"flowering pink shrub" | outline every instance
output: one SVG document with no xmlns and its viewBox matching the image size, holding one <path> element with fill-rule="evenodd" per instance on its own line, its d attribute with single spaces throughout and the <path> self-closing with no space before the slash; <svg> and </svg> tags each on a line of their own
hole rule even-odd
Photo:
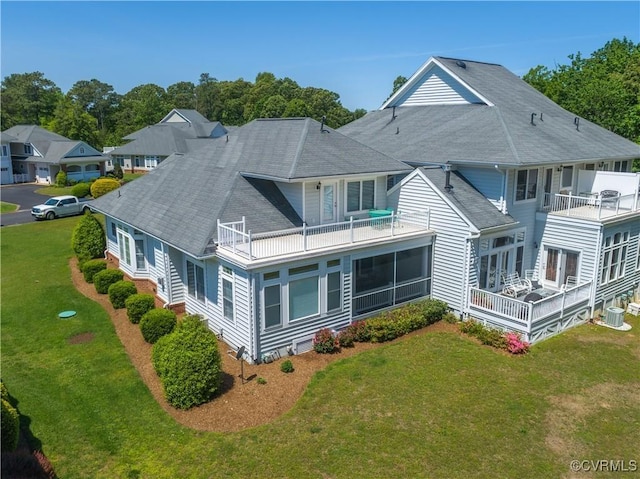
<svg viewBox="0 0 640 479">
<path fill-rule="evenodd" d="M 339 351 L 340 347 L 340 344 L 338 339 L 329 328 L 325 328 L 316 332 L 316 333 L 313 339 L 313 347 L 315 351 L 322 354 L 333 353 Z"/>
<path fill-rule="evenodd" d="M 529 350 L 530 344 L 527 342 L 522 340 L 521 336 L 518 333 L 510 332 L 505 334 L 506 341 L 507 345 L 507 349 L 510 353 L 515 354 L 526 354 Z"/>
</svg>

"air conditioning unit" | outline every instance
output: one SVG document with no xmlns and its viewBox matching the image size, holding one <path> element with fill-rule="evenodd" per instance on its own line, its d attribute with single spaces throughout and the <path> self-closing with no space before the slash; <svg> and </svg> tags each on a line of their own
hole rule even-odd
<svg viewBox="0 0 640 479">
<path fill-rule="evenodd" d="M 605 323 L 610 326 L 615 327 L 621 327 L 624 322 L 624 311 L 622 308 L 614 307 L 608 307 L 606 311 L 605 319 Z"/>
</svg>

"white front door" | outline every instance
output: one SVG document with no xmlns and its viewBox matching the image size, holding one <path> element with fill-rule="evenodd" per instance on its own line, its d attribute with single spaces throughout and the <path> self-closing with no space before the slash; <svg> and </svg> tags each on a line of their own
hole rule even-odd
<svg viewBox="0 0 640 479">
<path fill-rule="evenodd" d="M 321 223 L 333 223 L 337 221 L 337 216 L 336 183 L 323 183 L 321 190 Z"/>
</svg>

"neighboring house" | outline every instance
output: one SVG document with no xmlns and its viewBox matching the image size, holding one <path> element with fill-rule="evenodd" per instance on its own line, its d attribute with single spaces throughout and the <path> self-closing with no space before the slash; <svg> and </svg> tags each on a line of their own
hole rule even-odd
<svg viewBox="0 0 640 479">
<path fill-rule="evenodd" d="M 110 149 L 109 153 L 111 160 L 106 166 L 110 171 L 117 162 L 126 171 L 148 171 L 155 168 L 165 159 L 173 153 L 188 153 L 200 147 L 209 140 L 221 137 L 228 133 L 227 129 L 218 122 L 211 122 L 195 110 L 174 109 L 158 123 L 144 128 L 123 138 L 131 141 L 125 145 Z"/>
<path fill-rule="evenodd" d="M 19 141 L 15 137 L 3 132 L 0 135 L 0 184 L 10 184 L 14 183 L 13 166 L 12 167 L 10 143 Z"/>
<path fill-rule="evenodd" d="M 391 191 L 390 202 L 404 212 L 430 207 L 430 225 L 436 232 L 432 296 L 444 300 L 462 316 L 472 316 L 496 326 L 521 331 L 529 341 L 541 339 L 594 316 L 634 290 L 637 294 L 640 281 L 640 205 L 638 195 L 640 175 L 630 172 L 633 159 L 640 157 L 640 146 L 567 111 L 556 104 L 500 65 L 437 57 L 429 59 L 382 107 L 339 129 L 345 135 L 418 168 Z M 538 300 L 532 303 L 502 295 L 506 275 L 516 272 L 540 285 Z"/>
<path fill-rule="evenodd" d="M 416 208 L 410 213 L 389 210 L 387 185 L 395 176 L 408 174 L 414 169 L 309 118 L 259 119 L 236 129 L 232 134 L 207 143 L 191 153 L 171 155 L 152 172 L 92 202 L 92 208 L 106 215 L 108 254 L 118 260 L 120 269 L 132 278 L 149 280 L 166 306 L 201 314 L 211 329 L 233 347 L 245 346 L 249 361 L 261 361 L 265 354 L 274 351 L 298 353 L 311 349 L 313 335 L 321 328 L 343 329 L 357 318 L 430 294 L 433 234 L 427 208 Z"/>
<path fill-rule="evenodd" d="M 65 171 L 68 179 L 78 181 L 88 181 L 103 175 L 105 171 L 105 162 L 109 158 L 83 141 L 71 140 L 35 125 L 16 125 L 3 132 L 2 146 L 5 146 L 5 135 L 9 136 L 10 153 L 12 166 L 12 183 L 18 183 L 22 182 L 55 183 L 56 174 L 61 170 Z"/>
</svg>

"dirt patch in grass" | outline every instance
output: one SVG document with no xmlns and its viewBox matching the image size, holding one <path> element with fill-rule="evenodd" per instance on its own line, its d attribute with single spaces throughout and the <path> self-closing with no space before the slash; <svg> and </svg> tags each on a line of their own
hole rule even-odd
<svg viewBox="0 0 640 479">
<path fill-rule="evenodd" d="M 68 339 L 69 344 L 80 344 L 87 343 L 93 340 L 94 338 L 94 333 L 90 332 L 85 332 L 87 333 L 81 333 L 73 336 Z"/>
<path fill-rule="evenodd" d="M 635 404 L 640 403 L 640 384 L 626 384 L 602 383 L 572 395 L 553 396 L 549 398 L 551 406 L 545 418 L 546 427 L 549 432 L 545 439 L 545 445 L 567 465 L 573 460 L 586 457 L 586 446 L 576 439 L 576 429 L 587 422 L 589 417 L 598 413 L 603 410 L 610 409 L 616 405 L 611 402 Z M 574 477 L 572 474 L 564 477 Z"/>
<path fill-rule="evenodd" d="M 344 348 L 337 354 L 318 354 L 314 352 L 283 358 L 267 364 L 254 365 L 243 363 L 244 372 L 241 378 L 241 363 L 227 352 L 230 348 L 221 340 L 219 347 L 222 356 L 224 374 L 222 391 L 209 403 L 184 411 L 173 408 L 164 398 L 161 384 L 151 364 L 151 345 L 145 342 L 137 325 L 129 321 L 125 309 L 114 310 L 107 296 L 96 293 L 94 285 L 85 282 L 82 274 L 77 267 L 77 262 L 74 257 L 70 262 L 73 283 L 82 294 L 102 305 L 113 321 L 117 334 L 132 362 L 150 391 L 161 407 L 183 425 L 198 430 L 225 432 L 238 431 L 270 422 L 290 410 L 303 393 L 312 376 L 330 363 L 379 346 L 371 343 L 357 343 L 351 348 Z M 427 332 L 446 331 L 457 332 L 457 325 L 440 322 L 395 340 L 401 341 L 409 337 Z M 135 282 L 139 292 L 155 294 L 149 282 Z M 295 372 L 283 373 L 280 369 L 281 363 L 287 359 L 292 360 Z"/>
</svg>

